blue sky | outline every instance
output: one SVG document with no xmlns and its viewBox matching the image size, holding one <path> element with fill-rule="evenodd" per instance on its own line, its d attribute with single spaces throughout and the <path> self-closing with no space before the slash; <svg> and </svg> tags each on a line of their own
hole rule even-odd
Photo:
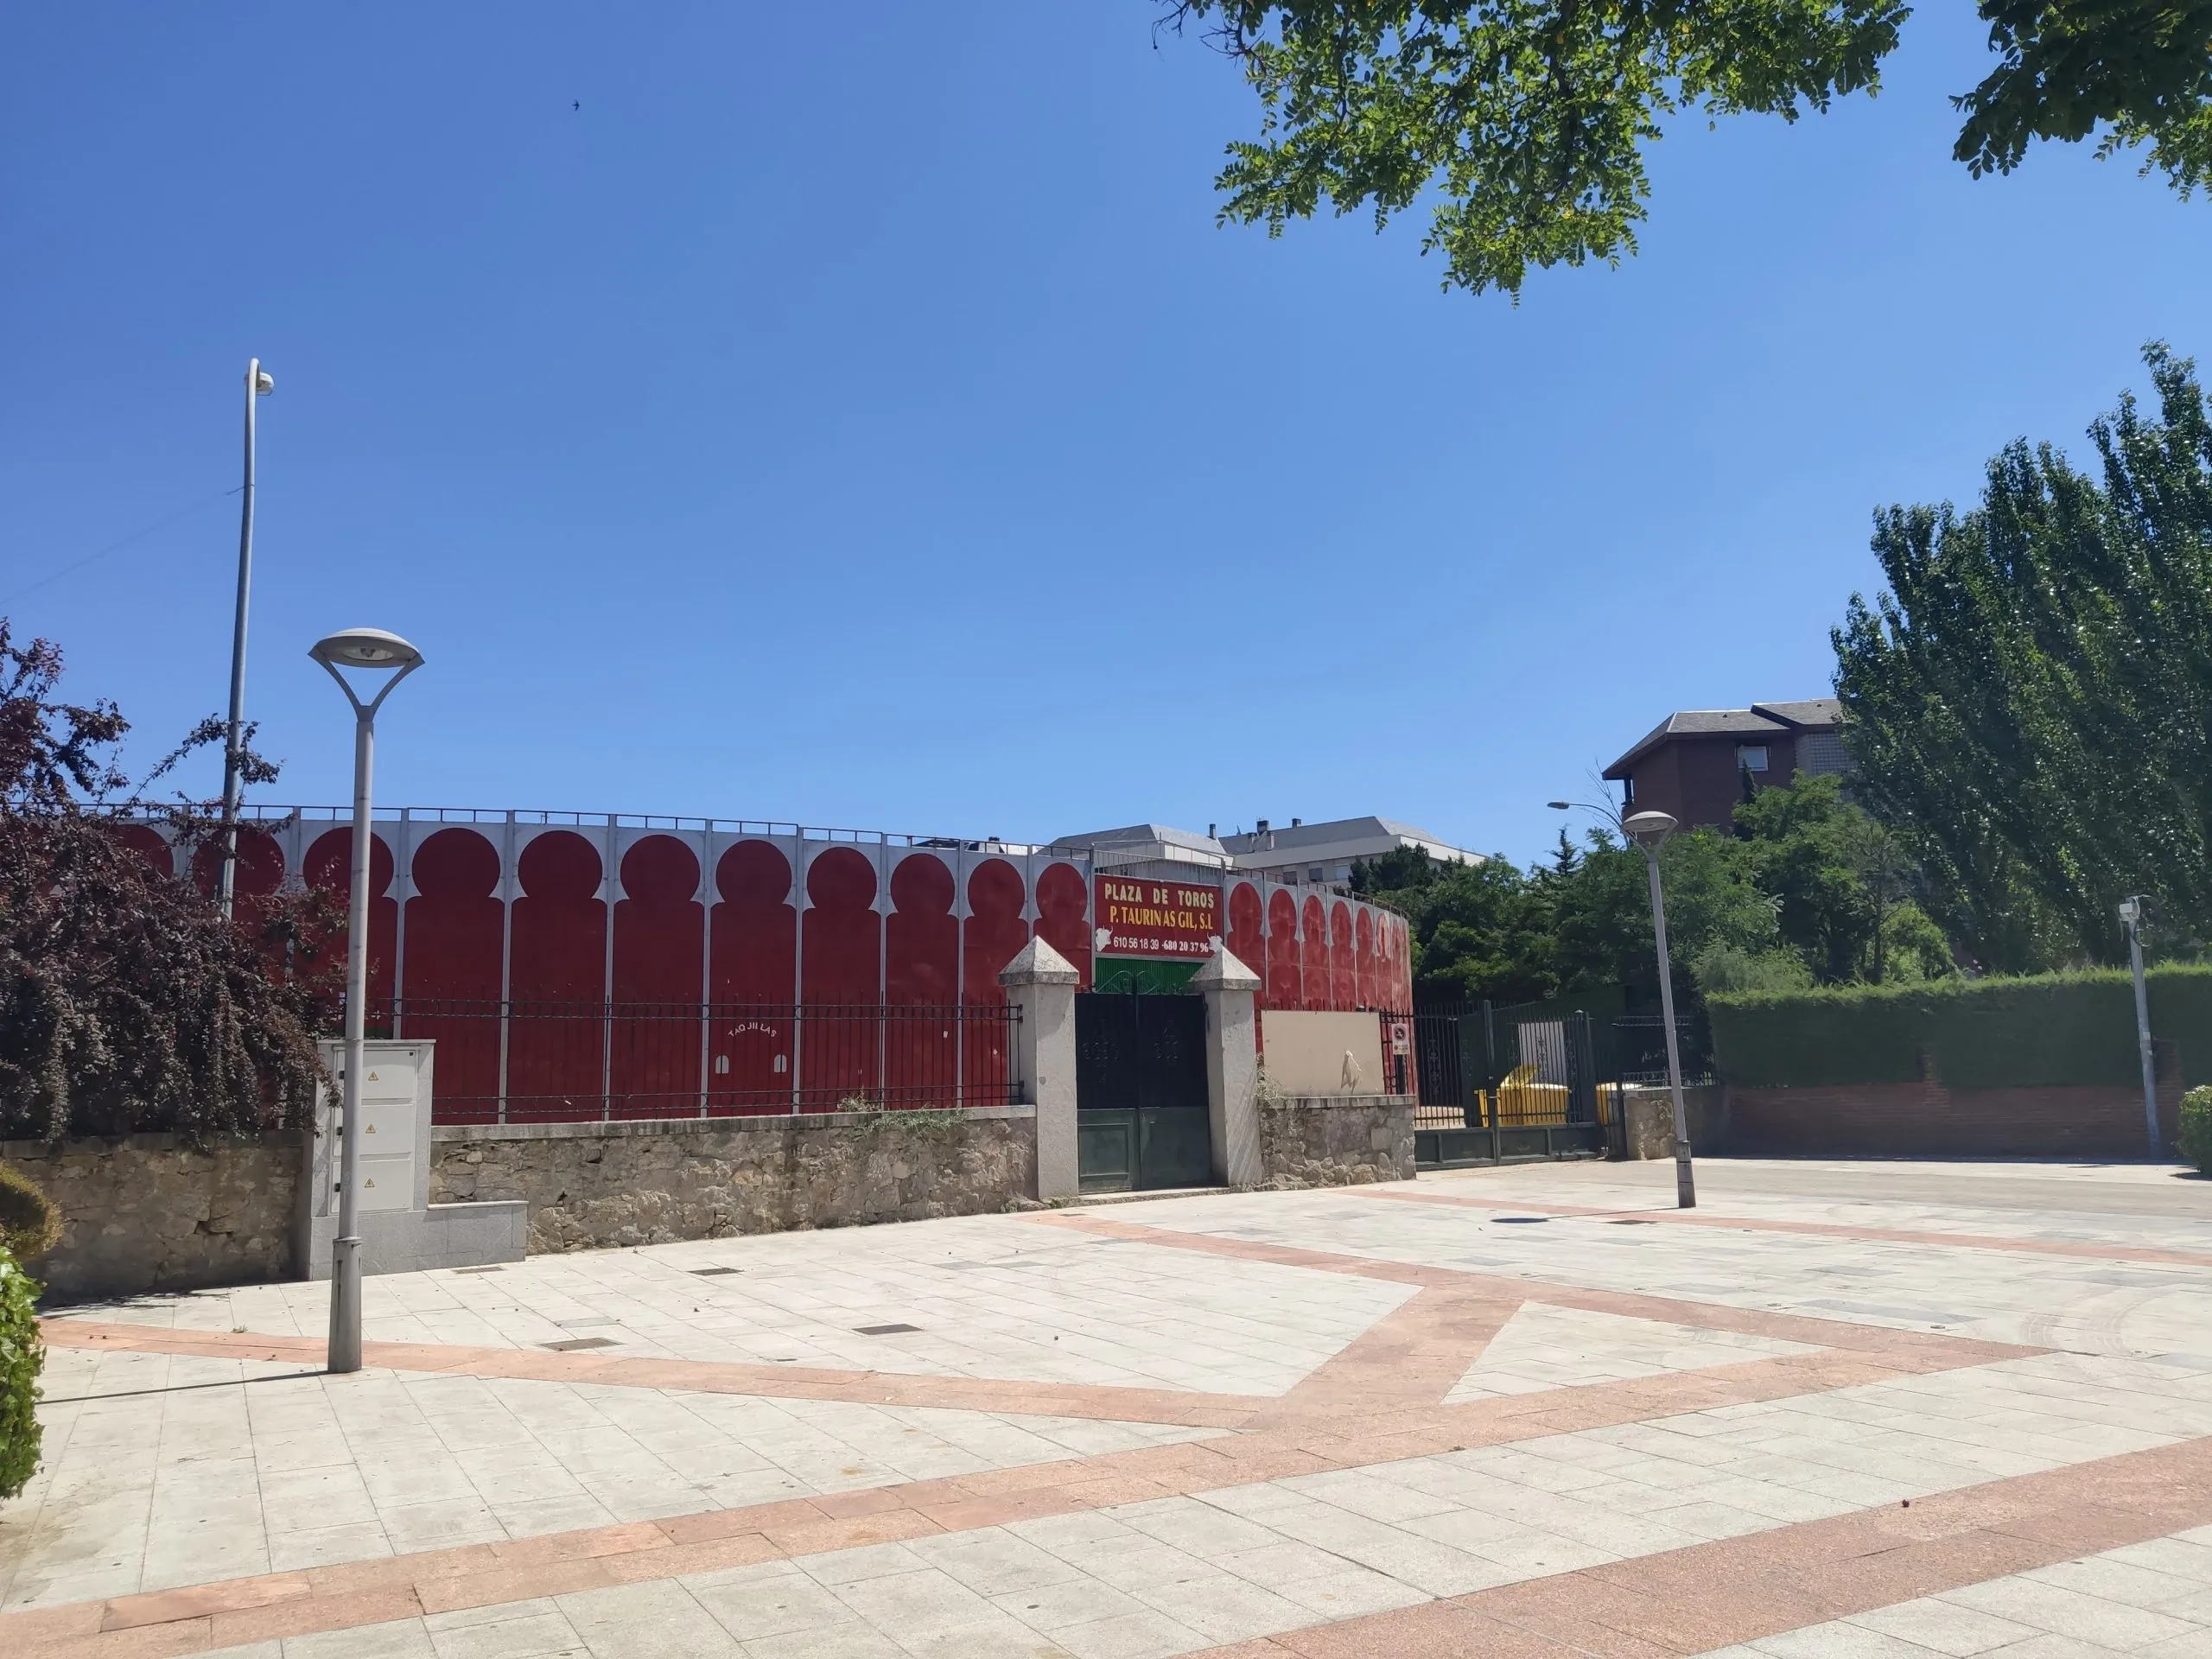
<svg viewBox="0 0 2212 1659">
<path fill-rule="evenodd" d="M 1545 809 L 1671 709 L 1824 694 L 1831 624 L 1875 575 L 1866 540 L 1878 504 L 1972 495 L 1988 454 L 2021 433 L 2069 446 L 2141 371 L 2145 339 L 2212 358 L 2212 210 L 2075 148 L 2044 146 L 2013 178 L 1974 181 L 1949 159 L 1949 105 L 1986 60 L 1962 7 L 1915 19 L 1882 95 L 1806 121 L 1684 122 L 1654 153 L 1655 213 L 1629 264 L 1536 275 L 1521 302 L 1442 293 L 1411 221 L 1378 238 L 1363 217 L 1294 226 L 1282 240 L 1213 224 L 1220 148 L 1255 125 L 1249 92 L 1198 41 L 1155 36 L 1145 0 L 1048 4 L 744 6 L 16 7 L 0 25 L 0 610 L 67 647 L 73 691 L 123 702 L 141 765 L 226 697 L 243 365 L 258 353 L 278 381 L 264 404 L 249 705 L 287 772 L 267 799 L 342 801 L 351 758 L 340 700 L 302 652 L 328 628 L 365 622 L 408 633 L 432 660 L 387 706 L 378 791 L 386 802 L 695 814 L 1027 838 L 1147 818 L 1198 828 L 1382 811 L 1472 847 L 1536 855 L 1558 827 Z M 165 526 L 58 581 L 52 574 L 172 513 Z"/>
</svg>

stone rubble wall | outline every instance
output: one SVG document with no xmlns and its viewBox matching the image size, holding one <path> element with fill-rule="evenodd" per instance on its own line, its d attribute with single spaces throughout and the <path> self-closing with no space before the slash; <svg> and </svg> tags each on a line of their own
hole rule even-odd
<svg viewBox="0 0 2212 1659">
<path fill-rule="evenodd" d="M 1263 1188 L 1275 1190 L 1369 1184 L 1382 1181 L 1413 1179 L 1414 1173 L 1414 1098 L 1408 1096 L 1292 1096 L 1261 1101 L 1258 1110 Z"/>
<path fill-rule="evenodd" d="M 1662 1086 L 1632 1086 L 1624 1091 L 1624 1155 L 1629 1160 L 1672 1160 L 1674 1156 L 1674 1129 L 1671 1090 Z M 1727 1155 L 1734 1147 L 1726 1092 L 1717 1084 L 1685 1087 L 1685 1117 L 1694 1154 Z"/>
<path fill-rule="evenodd" d="M 529 1202 L 529 1251 L 535 1254 L 999 1211 L 1035 1205 L 1036 1124 L 1033 1107 L 498 1126 L 444 1125 L 432 1131 L 430 1204 L 518 1198 Z"/>
<path fill-rule="evenodd" d="M 63 1236 L 53 1252 L 26 1266 L 44 1286 L 48 1302 L 81 1301 L 140 1294 L 271 1281 L 294 1277 L 293 1217 L 302 1160 L 302 1131 L 211 1135 L 197 1145 L 173 1134 L 67 1141 L 55 1147 L 39 1141 L 0 1142 L 0 1160 L 20 1168 L 55 1201 L 65 1218 Z"/>
</svg>

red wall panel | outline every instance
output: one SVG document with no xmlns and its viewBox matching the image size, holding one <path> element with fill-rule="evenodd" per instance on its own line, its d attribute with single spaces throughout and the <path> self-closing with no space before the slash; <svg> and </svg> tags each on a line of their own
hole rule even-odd
<svg viewBox="0 0 2212 1659">
<path fill-rule="evenodd" d="M 233 887 L 233 916 L 238 925 L 257 934 L 263 918 L 262 899 L 277 890 L 286 871 L 282 849 L 271 836 L 255 829 L 239 828 Z M 194 883 L 202 893 L 213 896 L 218 889 L 223 850 L 219 837 L 201 843 L 194 851 L 192 864 Z M 341 874 L 338 890 L 342 901 L 346 889 L 346 875 Z M 388 883 L 391 859 L 385 854 L 385 878 Z M 350 830 L 344 832 L 350 848 Z"/>
<path fill-rule="evenodd" d="M 1011 862 L 995 857 L 978 865 L 969 874 L 968 885 L 969 915 L 963 927 L 962 995 L 966 1001 L 1000 1003 L 1005 1000 L 997 976 L 1028 941 L 1029 926 L 1022 916 L 1025 896 L 1022 874 Z"/>
<path fill-rule="evenodd" d="M 533 837 L 521 852 L 517 872 L 523 892 L 512 906 L 509 980 L 515 1012 L 509 1035 L 510 1118 L 597 1116 L 604 1075 L 606 905 L 598 894 L 603 870 L 600 850 L 582 835 L 555 830 Z"/>
<path fill-rule="evenodd" d="M 893 868 L 890 886 L 894 912 L 886 920 L 885 1001 L 892 1007 L 952 1008 L 958 1000 L 961 946 L 959 920 L 951 914 L 956 892 L 955 876 L 943 860 L 930 853 L 910 853 Z M 906 1106 L 950 1102 L 958 1077 L 957 1026 L 951 1017 L 932 1020 L 906 1019 L 889 1022 L 885 1033 L 886 1098 Z"/>
<path fill-rule="evenodd" d="M 435 832 L 413 851 L 410 870 L 416 894 L 406 901 L 406 949 L 402 988 L 407 1005 L 404 1035 L 437 1042 L 435 1084 L 440 1118 L 449 1122 L 483 1122 L 496 1117 L 499 1077 L 499 1027 L 495 1015 L 500 992 L 504 906 L 496 894 L 501 864 L 498 848 L 473 829 L 450 828 Z M 436 1002 L 461 1000 L 473 1005 L 466 1009 L 438 1009 Z"/>
<path fill-rule="evenodd" d="M 1330 918 L 1331 1006 L 1336 1011 L 1351 1011 L 1357 1004 L 1357 973 L 1351 906 L 1340 899 L 1332 906 Z"/>
<path fill-rule="evenodd" d="M 1320 897 L 1308 894 L 1300 909 L 1301 972 L 1304 1008 L 1325 1011 L 1330 1006 L 1330 976 L 1325 912 Z"/>
<path fill-rule="evenodd" d="M 697 856 L 687 843 L 668 835 L 644 836 L 626 850 L 620 868 L 624 897 L 614 906 L 613 1002 L 654 1006 L 615 1017 L 610 1034 L 611 1092 L 624 1098 L 619 1115 L 636 1117 L 697 1111 L 701 1033 L 695 1011 L 702 997 L 704 914 L 696 898 L 701 874 Z"/>
<path fill-rule="evenodd" d="M 1254 973 L 1265 978 L 1266 964 L 1263 911 L 1257 887 L 1250 881 L 1239 881 L 1231 886 L 1227 902 L 1228 931 L 1224 943 L 1228 951 Z"/>
<path fill-rule="evenodd" d="M 711 916 L 710 999 L 716 1006 L 710 1038 L 710 1110 L 789 1110 L 791 1100 L 791 1007 L 796 1001 L 798 914 L 790 902 L 793 871 L 785 853 L 771 842 L 751 839 L 728 849 L 717 862 L 716 885 L 721 899 Z"/>
<path fill-rule="evenodd" d="M 893 869 L 890 887 L 894 912 L 887 919 L 886 1001 L 897 1006 L 949 1006 L 957 1001 L 960 944 L 958 919 L 950 914 L 957 890 L 952 871 L 936 855 L 919 852 L 905 856 Z"/>
<path fill-rule="evenodd" d="M 389 895 L 395 862 L 385 838 L 372 832 L 370 860 L 367 997 L 371 1020 L 378 1019 L 391 998 L 397 918 L 397 901 Z M 352 831 L 350 825 L 327 831 L 312 844 L 302 861 L 302 880 L 334 896 L 342 912 L 350 903 Z M 248 837 L 241 836 L 238 889 L 241 901 L 237 913 L 244 917 Z M 281 855 L 271 842 L 270 852 L 281 874 Z"/>
<path fill-rule="evenodd" d="M 141 823 L 126 823 L 118 827 L 116 833 L 119 841 L 140 855 L 150 870 L 163 879 L 174 879 L 175 870 L 174 854 L 168 841 L 151 826 Z"/>
<path fill-rule="evenodd" d="M 805 887 L 811 906 L 802 917 L 801 1001 L 809 1007 L 874 1005 L 880 1001 L 880 918 L 873 907 L 879 882 L 868 858 L 850 847 L 835 847 L 818 854 L 808 866 Z M 877 1020 L 871 1016 L 807 1020 L 802 1048 L 803 1085 L 822 1096 L 820 1104 L 831 1105 L 844 1094 L 872 1095 L 878 1084 Z"/>
<path fill-rule="evenodd" d="M 1092 982 L 1091 931 L 1085 915 L 1090 886 L 1083 873 L 1070 863 L 1054 863 L 1046 867 L 1036 880 L 1035 899 L 1039 913 L 1035 931 L 1075 967 L 1080 975 L 1080 988 L 1088 988 Z"/>
<path fill-rule="evenodd" d="M 1298 912 L 1295 897 L 1280 887 L 1270 894 L 1268 907 L 1268 946 L 1265 989 L 1266 1007 L 1289 1011 L 1302 1007 L 1300 960 L 1297 935 Z"/>
<path fill-rule="evenodd" d="M 963 928 L 962 1001 L 973 1004 L 1003 1005 L 1006 995 L 996 976 L 1028 942 L 1029 927 L 1022 914 L 1026 894 L 1021 872 L 1005 859 L 993 858 L 982 862 L 969 874 L 967 888 L 969 913 Z M 987 1024 L 963 1026 L 963 1077 L 978 1090 L 1002 1090 L 1010 1077 L 1011 1060 L 1003 1031 Z"/>
<path fill-rule="evenodd" d="M 1376 912 L 1363 906 L 1357 915 L 1355 950 L 1357 1003 L 1361 1007 L 1377 1008 L 1382 1005 L 1378 999 L 1378 979 L 1375 931 Z"/>
</svg>

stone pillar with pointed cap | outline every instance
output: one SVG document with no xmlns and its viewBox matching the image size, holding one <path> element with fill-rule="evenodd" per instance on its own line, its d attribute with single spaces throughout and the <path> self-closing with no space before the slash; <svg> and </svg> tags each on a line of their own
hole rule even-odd
<svg viewBox="0 0 2212 1659">
<path fill-rule="evenodd" d="M 1211 957 L 1192 977 L 1190 988 L 1206 1000 L 1208 1100 L 1215 1179 L 1230 1186 L 1255 1186 L 1262 1179 L 1256 1090 L 1258 1066 L 1255 995 L 1261 986 L 1260 977 L 1218 944 Z"/>
<path fill-rule="evenodd" d="M 1027 1098 L 1035 1106 L 1037 1152 L 1036 1197 L 1041 1200 L 1074 1198 L 1078 1192 L 1075 995 L 1081 979 L 1078 971 L 1046 940 L 1033 938 L 999 975 L 999 982 L 1020 1014 L 1015 1033 L 1016 1054 Z"/>
</svg>

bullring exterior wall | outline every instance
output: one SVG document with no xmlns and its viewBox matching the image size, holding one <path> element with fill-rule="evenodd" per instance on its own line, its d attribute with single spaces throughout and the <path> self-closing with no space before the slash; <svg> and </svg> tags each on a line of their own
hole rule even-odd
<svg viewBox="0 0 2212 1659">
<path fill-rule="evenodd" d="M 652 1099 L 677 1115 L 714 1096 L 776 1110 L 830 1108 L 853 1096 L 927 1105 L 1004 1103 L 1011 1098 L 999 1049 L 917 1073 L 919 1082 L 960 1086 L 928 1101 L 886 1092 L 903 1073 L 869 1041 L 850 1048 L 793 1033 L 795 1010 L 933 1007 L 1003 1001 L 996 976 L 1033 938 L 1047 942 L 1092 984 L 1096 874 L 1086 850 L 701 820 L 400 808 L 378 816 L 371 861 L 369 1002 L 380 1036 L 439 1043 L 439 1121 L 597 1120 L 609 1096 L 618 1118 L 647 1115 L 622 1104 Z M 1349 897 L 1211 871 L 1226 949 L 1262 978 L 1257 1006 L 1279 1010 L 1411 1009 L 1410 942 L 1402 917 Z M 239 837 L 238 911 L 250 925 L 266 895 L 301 883 L 341 890 L 350 866 L 351 824 L 331 809 L 258 807 Z M 212 887 L 218 864 L 212 847 L 185 860 L 151 817 L 123 831 L 158 871 Z M 639 1029 L 594 1031 L 616 1009 L 653 1011 Z"/>
</svg>

